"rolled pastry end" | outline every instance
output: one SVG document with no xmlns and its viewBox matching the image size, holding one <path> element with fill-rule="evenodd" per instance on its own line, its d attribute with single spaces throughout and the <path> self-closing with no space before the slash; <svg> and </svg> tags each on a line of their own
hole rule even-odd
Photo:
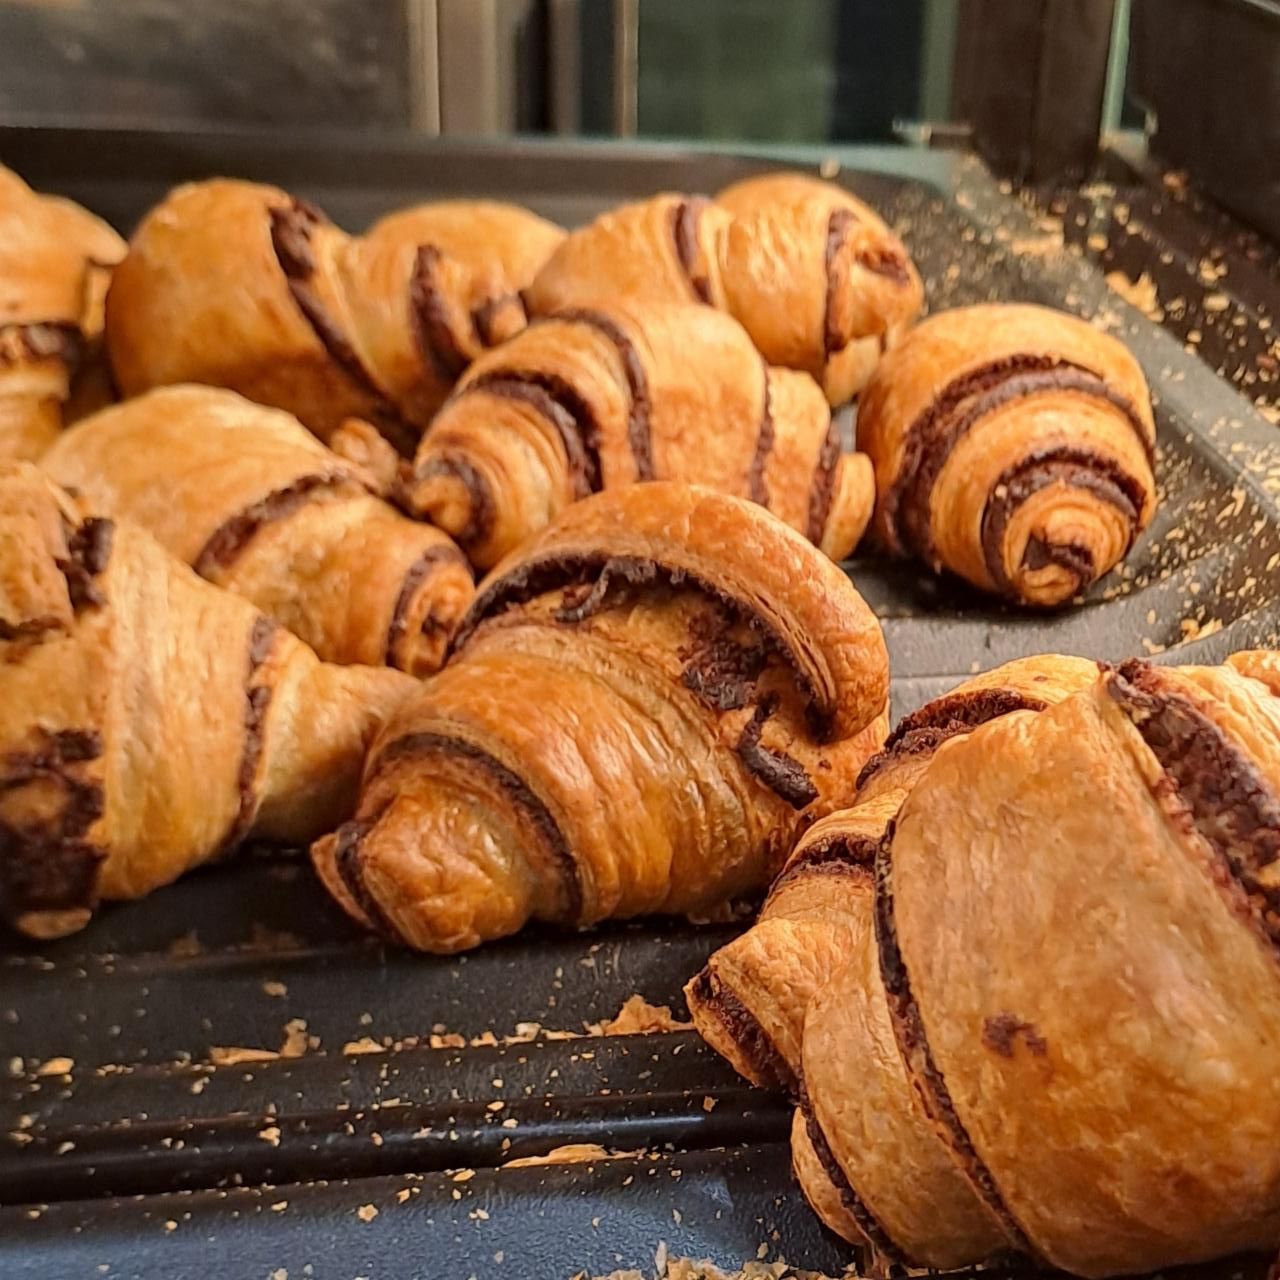
<svg viewBox="0 0 1280 1280">
<path fill-rule="evenodd" d="M 840 561 L 851 555 L 861 540 L 870 522 L 874 509 L 876 492 L 873 464 L 864 453 L 851 453 L 840 456 L 834 479 L 834 492 L 828 517 L 819 542 L 820 549 L 833 560 Z"/>
</svg>

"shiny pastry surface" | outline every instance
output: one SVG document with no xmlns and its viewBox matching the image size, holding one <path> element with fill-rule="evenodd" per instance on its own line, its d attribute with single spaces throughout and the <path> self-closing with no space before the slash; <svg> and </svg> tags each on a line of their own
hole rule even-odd
<svg viewBox="0 0 1280 1280">
<path fill-rule="evenodd" d="M 1153 470 L 1155 430 L 1148 390 L 1138 364 L 1122 343 L 1086 322 L 1047 308 L 1018 304 L 992 304 L 945 311 L 919 324 L 879 365 L 858 405 L 858 445 L 874 463 L 877 491 L 874 527 L 880 541 L 892 554 L 914 554 L 936 569 L 946 568 L 979 587 L 1027 604 L 1049 606 L 1065 603 L 1119 563 L 1150 520 L 1157 502 Z"/>
<path fill-rule="evenodd" d="M 382 733 L 370 754 L 357 817 L 312 847 L 314 864 L 333 895 L 357 920 L 424 951 L 453 952 L 516 931 L 532 918 L 571 926 L 644 913 L 698 911 L 766 885 L 800 824 L 841 802 L 884 735 L 888 664 L 879 626 L 845 575 L 806 540 L 756 505 L 704 489 L 655 481 L 589 497 L 499 565 L 483 583 L 456 639 L 454 656 Z"/>
<path fill-rule="evenodd" d="M 531 311 L 537 315 L 623 296 L 649 301 L 696 302 L 727 312 L 739 320 L 768 362 L 809 372 L 835 405 L 857 396 L 884 348 L 893 345 L 919 312 L 924 298 L 921 281 L 904 246 L 871 209 L 838 186 L 798 174 L 772 174 L 734 184 L 713 201 L 703 197 L 667 193 L 611 211 L 568 237 L 535 278 L 525 295 Z"/>
<path fill-rule="evenodd" d="M 387 216 L 362 236 L 350 237 L 313 206 L 271 186 L 218 178 L 177 188 L 147 215 L 137 230 L 107 298 L 107 338 L 115 376 L 126 395 L 177 382 L 202 382 L 227 387 L 260 402 L 287 409 L 324 440 L 349 417 L 369 421 L 407 455 L 463 368 L 482 350 L 524 326 L 519 290 L 563 236 L 558 228 L 517 207 L 484 202 L 428 205 Z"/>
<path fill-rule="evenodd" d="M 326 449 L 289 414 L 253 403 L 223 389 L 188 385 L 154 390 L 90 417 L 62 435 L 41 462 L 58 483 L 78 491 L 93 510 L 137 522 L 204 578 L 239 594 L 301 638 L 326 661 L 394 666 L 421 676 L 439 668 L 451 632 L 473 598 L 471 573 L 459 549 L 439 530 L 405 517 L 374 493 L 379 483 L 371 471 Z"/>
<path fill-rule="evenodd" d="M 33 938 L 57 937 L 84 926 L 100 898 L 137 898 L 254 836 L 290 842 L 306 841 L 350 813 L 365 748 L 381 722 L 417 685 L 410 677 L 388 669 L 322 664 L 308 648 L 241 598 L 204 583 L 135 524 L 87 514 L 31 464 L 0 464 L 0 917 Z"/>
<path fill-rule="evenodd" d="M 34 459 L 55 437 L 65 421 L 110 399 L 110 387 L 102 371 L 99 351 L 103 324 L 103 299 L 113 266 L 124 256 L 125 244 L 110 226 L 69 200 L 38 194 L 11 171 L 0 165 L 0 459 Z"/>
<path fill-rule="evenodd" d="M 875 488 L 868 459 L 844 453 L 826 401 L 809 376 L 765 363 L 742 328 L 727 315 L 705 307 L 611 300 L 544 318 L 474 362 L 420 444 L 407 496 L 416 510 L 456 537 L 476 565 L 488 569 L 575 501 L 593 492 L 653 479 L 703 484 L 763 504 L 837 560 L 849 554 L 869 521 Z"/>
</svg>

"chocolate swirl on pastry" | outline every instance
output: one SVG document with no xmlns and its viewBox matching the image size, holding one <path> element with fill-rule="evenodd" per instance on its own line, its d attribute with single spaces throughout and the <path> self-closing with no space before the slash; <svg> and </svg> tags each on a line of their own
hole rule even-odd
<svg viewBox="0 0 1280 1280">
<path fill-rule="evenodd" d="M 567 237 L 524 293 L 533 315 L 548 315 L 570 306 L 623 297 L 659 303 L 694 301 L 726 311 L 740 322 L 768 363 L 810 373 L 833 404 L 843 404 L 858 394 L 883 350 L 895 343 L 921 309 L 922 284 L 902 244 L 871 209 L 839 187 L 797 174 L 781 173 L 742 181 L 720 193 L 716 200 L 667 194 L 616 209 Z"/>
<path fill-rule="evenodd" d="M 868 460 L 843 453 L 822 394 L 806 375 L 764 364 L 744 331 L 727 316 L 708 308 L 615 302 L 571 309 L 540 321 L 472 365 L 422 441 L 405 494 L 411 507 L 456 538 L 476 566 L 488 568 L 586 494 L 657 478 L 702 484 L 758 501 L 838 559 L 852 550 L 869 517 L 873 484 Z"/>
<path fill-rule="evenodd" d="M 370 755 L 356 823 L 315 844 L 312 858 L 327 887 L 355 918 L 427 951 L 454 952 L 515 931 L 534 918 L 574 926 L 645 913 L 696 911 L 763 886 L 777 866 L 777 854 L 801 826 L 837 801 L 882 738 L 888 667 L 878 625 L 843 573 L 798 534 L 754 504 L 703 489 L 657 481 L 595 495 L 575 505 L 505 561 L 482 585 L 446 666 L 386 730 Z"/>
<path fill-rule="evenodd" d="M 209 382 L 292 412 L 325 441 L 349 418 L 373 423 L 401 453 L 408 454 L 461 372 L 480 352 L 509 338 L 526 323 L 519 294 L 564 235 L 558 228 L 517 207 L 486 202 L 441 202 L 390 214 L 359 237 L 349 237 L 315 207 L 271 187 L 225 179 L 180 186 L 149 214 L 137 231 L 107 300 L 108 340 L 114 371 L 126 395 L 175 382 Z"/>
<path fill-rule="evenodd" d="M 988 305 L 944 312 L 919 325 L 879 366 L 859 404 L 858 443 L 875 465 L 877 490 L 876 531 L 891 553 L 918 555 L 936 570 L 948 568 L 976 585 L 1023 603 L 1052 606 L 1074 597 L 1121 560 L 1152 516 L 1156 500 L 1153 470 L 1155 432 L 1146 385 L 1137 364 L 1121 344 L 1083 321 L 1042 308 L 1022 305 Z"/>
<path fill-rule="evenodd" d="M 244 597 L 313 647 L 326 661 L 394 666 L 420 676 L 438 669 L 454 627 L 469 605 L 474 591 L 470 569 L 458 548 L 440 530 L 408 519 L 377 496 L 371 472 L 325 448 L 292 417 L 217 388 L 183 386 L 154 390 L 87 419 L 62 436 L 41 462 L 58 482 L 79 491 L 92 507 L 137 522 L 203 577 Z"/>
<path fill-rule="evenodd" d="M 99 899 L 136 898 L 239 844 L 248 836 L 304 842 L 349 814 L 365 749 L 374 729 L 417 683 L 396 671 L 324 665 L 300 642 L 241 599 L 201 581 L 133 523 L 89 517 L 32 465 L 0 463 L 0 917 L 31 937 L 58 937 L 85 924 Z"/>
<path fill-rule="evenodd" d="M 1279 656 L 1256 651 L 1219 668 L 1157 668 L 1135 660 L 1101 672 L 1075 660 L 1029 660 L 1014 679 L 974 691 L 982 704 L 1006 706 L 985 723 L 954 694 L 920 713 L 868 772 L 855 808 L 817 823 L 800 847 L 844 841 L 875 849 L 875 879 L 793 874 L 777 884 L 807 888 L 809 932 L 744 967 L 768 994 L 807 985 L 798 1069 L 804 1119 L 793 1128 L 793 1163 L 809 1201 L 833 1229 L 907 1264 L 955 1269 L 1008 1250 L 1084 1277 L 1143 1272 L 1273 1245 L 1280 1232 L 1280 1162 L 1270 1138 L 1280 1117 L 1280 747 Z M 730 1061 L 752 1068 L 762 1032 L 780 1052 L 785 1041 L 754 990 L 723 973 L 694 980 L 694 997 L 712 985 L 760 1022 Z M 815 970 L 816 942 L 843 915 L 851 930 Z M 913 736 L 957 727 L 929 759 L 908 748 Z M 1039 661 L 1045 681 L 1027 682 Z"/>
<path fill-rule="evenodd" d="M 112 269 L 125 252 L 124 242 L 108 225 L 68 200 L 36 194 L 15 174 L 0 165 L 0 459 L 36 459 L 65 423 L 111 398 L 111 389 L 100 354 L 103 300 Z"/>
</svg>

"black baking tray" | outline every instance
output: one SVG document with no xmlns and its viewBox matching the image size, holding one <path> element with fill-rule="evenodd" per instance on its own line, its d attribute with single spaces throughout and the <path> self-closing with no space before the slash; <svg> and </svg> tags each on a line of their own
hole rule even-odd
<svg viewBox="0 0 1280 1280">
<path fill-rule="evenodd" d="M 786 1103 L 745 1085 L 689 1031 L 609 1038 L 586 1034 L 636 993 L 683 1014 L 680 986 L 740 925 L 650 921 L 567 935 L 537 930 L 449 961 L 387 948 L 354 928 L 316 885 L 302 857 L 252 851 L 133 904 L 105 909 L 84 933 L 54 944 L 0 943 L 0 1276 L 21 1277 L 341 1276 L 558 1277 L 655 1266 L 656 1253 L 708 1257 L 727 1267 L 760 1257 L 838 1274 L 855 1256 L 816 1224 L 789 1178 Z M 1087 315 L 1128 341 L 1156 392 L 1162 507 L 1122 571 L 1097 584 L 1080 606 L 1049 614 L 1020 612 L 910 566 L 861 557 L 849 570 L 882 619 L 892 658 L 894 712 L 901 714 L 971 673 L 1022 654 L 1053 650 L 1098 657 L 1211 662 L 1240 647 L 1280 644 L 1280 432 L 1190 347 L 1122 301 L 1054 219 L 998 186 L 972 159 L 895 148 L 728 156 L 684 148 L 514 143 L 483 145 L 327 135 L 279 137 L 0 129 L 0 158 L 42 189 L 69 194 L 126 229 L 176 181 L 223 173 L 275 182 L 318 203 L 354 231 L 385 210 L 420 199 L 467 194 L 513 199 L 570 225 L 655 190 L 708 191 L 779 162 L 820 171 L 872 202 L 900 229 L 921 268 L 931 309 L 988 299 L 1030 299 Z M 1147 228 L 1146 255 L 1163 278 L 1188 278 L 1178 322 L 1235 341 L 1269 342 L 1266 308 L 1229 269 L 1197 292 L 1195 263 Z M 571 1143 L 598 1143 L 612 1158 L 569 1164 L 502 1166 Z M 288 1052 L 259 1062 L 234 1048 Z M 1236 1276 L 1239 1262 L 1206 1270 Z"/>
</svg>

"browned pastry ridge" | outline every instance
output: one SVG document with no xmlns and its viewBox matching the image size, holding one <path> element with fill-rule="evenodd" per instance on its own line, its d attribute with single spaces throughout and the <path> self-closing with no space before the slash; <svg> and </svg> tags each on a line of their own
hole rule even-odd
<svg viewBox="0 0 1280 1280">
<path fill-rule="evenodd" d="M 394 666 L 420 676 L 440 667 L 448 639 L 475 594 L 470 569 L 458 548 L 439 530 L 406 518 L 371 491 L 377 486 L 368 471 L 329 451 L 287 413 L 252 403 L 229 391 L 201 386 L 161 388 L 94 415 L 63 434 L 41 462 L 57 482 L 78 491 L 92 510 L 137 522 L 205 578 L 242 596 L 307 643 L 326 661 Z"/>
<path fill-rule="evenodd" d="M 109 383 L 99 357 L 104 297 L 110 272 L 126 251 L 123 240 L 105 223 L 69 200 L 36 194 L 13 172 L 0 165 L 0 459 L 34 459 L 56 436 L 64 421 L 110 399 Z"/>
<path fill-rule="evenodd" d="M 704 197 L 667 194 L 616 209 L 570 235 L 538 273 L 524 295 L 531 314 L 546 315 L 562 309 L 625 296 L 654 302 L 697 302 L 728 312 L 741 323 L 769 363 L 805 371 L 815 378 L 832 404 L 843 404 L 858 394 L 883 350 L 894 343 L 920 312 L 924 288 L 905 248 L 874 211 L 840 187 L 798 174 L 784 172 L 747 180 L 727 188 L 712 202 Z"/>
<path fill-rule="evenodd" d="M 1147 524 L 1157 503 L 1153 469 L 1155 429 L 1147 387 L 1138 364 L 1123 344 L 1084 321 L 1037 305 L 993 304 L 941 312 L 916 327 L 878 366 L 858 406 L 858 444 L 875 466 L 877 498 L 874 526 L 880 542 L 893 554 L 915 554 L 936 569 L 947 568 L 977 586 L 1027 604 L 1049 606 L 1065 603 L 1120 562 Z"/>
<path fill-rule="evenodd" d="M 360 237 L 349 237 L 316 208 L 273 187 L 232 180 L 213 180 L 179 187 L 147 215 L 134 235 L 107 297 L 107 339 L 119 386 L 129 396 L 159 385 L 196 381 L 227 387 L 257 401 L 287 409 L 325 441 L 349 417 L 373 423 L 402 453 L 408 454 L 455 380 L 480 351 L 516 333 L 526 321 L 519 293 L 563 237 L 561 229 L 515 206 L 484 202 L 447 202 L 421 206 L 388 216 Z"/>
<path fill-rule="evenodd" d="M 875 487 L 868 459 L 844 453 L 826 401 L 810 376 L 765 363 L 740 325 L 724 313 L 697 306 L 636 303 L 623 300 L 568 310 L 532 324 L 514 339 L 475 360 L 423 439 L 406 492 L 408 504 L 452 535 L 478 567 L 490 568 L 568 506 L 593 492 L 656 479 L 701 484 L 761 503 L 837 560 L 850 553 L 870 519 Z"/>
<path fill-rule="evenodd" d="M 356 920 L 424 951 L 453 952 L 514 932 L 532 918 L 572 926 L 647 913 L 689 913 L 764 888 L 802 824 L 846 800 L 859 769 L 884 738 L 888 664 L 879 625 L 844 573 L 798 534 L 755 504 L 704 489 L 657 481 L 607 492 L 575 504 L 483 581 L 447 664 L 382 732 L 369 755 L 357 817 L 312 847 L 313 860 L 325 885 Z"/>
<path fill-rule="evenodd" d="M 804 1021 L 801 1072 L 804 1104 L 792 1136 L 796 1169 L 811 1203 L 843 1235 L 867 1240 L 890 1259 L 947 1268 L 974 1263 L 1005 1249 L 1084 1276 L 1144 1272 L 1280 1242 L 1280 1155 L 1273 1140 L 1280 1117 L 1280 716 L 1280 655 L 1254 652 L 1218 668 L 1158 668 L 1137 660 L 1103 670 L 1085 687 L 1041 710 L 1014 710 L 940 746 L 873 847 L 859 939 L 815 991 Z M 839 835 L 843 813 L 823 825 Z"/>
<path fill-rule="evenodd" d="M 32 937 L 57 937 L 84 926 L 99 899 L 136 898 L 232 848 L 249 836 L 304 843 L 352 811 L 364 749 L 392 708 L 418 686 L 412 678 L 389 669 L 321 664 L 306 646 L 243 600 L 201 581 L 136 525 L 86 515 L 33 465 L 0 463 L 0 917 Z"/>
</svg>

